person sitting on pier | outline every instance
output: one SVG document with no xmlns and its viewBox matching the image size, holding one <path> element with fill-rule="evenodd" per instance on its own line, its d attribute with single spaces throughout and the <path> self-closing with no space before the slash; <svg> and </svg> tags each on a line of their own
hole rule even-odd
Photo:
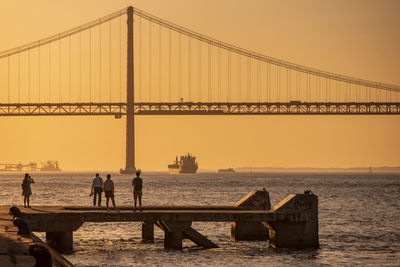
<svg viewBox="0 0 400 267">
<path fill-rule="evenodd" d="M 137 203 L 137 197 L 139 200 L 139 210 L 142 211 L 142 193 L 143 181 L 141 177 L 140 179 L 140 172 L 138 171 L 137 170 L 136 175 L 137 177 L 134 178 L 132 182 L 134 199 L 134 211 L 136 211 Z"/>
<path fill-rule="evenodd" d="M 96 199 L 98 195 L 98 206 L 101 206 L 101 197 L 103 185 L 103 180 L 99 175 L 99 173 L 96 173 L 96 177 L 93 180 L 91 190 L 91 194 L 89 195 L 93 195 L 94 194 L 93 202 L 93 206 L 96 206 Z"/>
<path fill-rule="evenodd" d="M 22 185 L 22 190 L 23 190 L 22 194 L 24 197 L 24 207 L 30 207 L 30 195 L 32 195 L 31 187 L 31 183 L 35 183 L 33 179 L 31 179 L 30 175 L 27 173 L 25 173 L 24 179 Z"/>
<path fill-rule="evenodd" d="M 111 198 L 114 209 L 117 210 L 114 198 L 114 184 L 112 180 L 111 179 L 111 175 L 109 174 L 107 174 L 107 179 L 104 183 L 103 188 L 105 195 L 106 199 L 106 203 L 107 211 L 109 211 L 109 199 Z"/>
</svg>

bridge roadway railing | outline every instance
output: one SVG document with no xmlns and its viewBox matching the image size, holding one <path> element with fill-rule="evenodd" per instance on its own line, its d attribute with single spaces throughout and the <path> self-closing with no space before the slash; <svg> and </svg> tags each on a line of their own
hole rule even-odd
<svg viewBox="0 0 400 267">
<path fill-rule="evenodd" d="M 290 102 L 262 102 L 258 103 L 250 102 L 228 102 L 224 103 L 208 102 L 178 102 L 174 103 L 144 102 L 139 102 L 134 104 L 134 109 L 135 115 L 400 115 L 400 102 L 308 102 L 292 101 Z M 118 118 L 127 113 L 127 107 L 126 103 L 98 103 L 90 102 L 88 103 L 0 103 L 0 116 L 67 116 L 74 115 L 78 116 L 91 115 L 112 115 Z"/>
<path fill-rule="evenodd" d="M 250 229 L 256 223 L 263 223 L 269 233 L 270 245 L 277 247 L 319 247 L 318 228 L 318 199 L 316 195 L 308 193 L 302 194 L 291 194 L 270 210 L 260 210 L 237 208 L 215 208 L 211 206 L 200 208 L 187 207 L 175 208 L 144 209 L 139 212 L 134 212 L 129 208 L 122 208 L 118 211 L 106 212 L 105 210 L 83 207 L 70 208 L 66 207 L 36 207 L 31 209 L 23 208 L 21 217 L 29 227 L 31 231 L 46 232 L 46 239 L 49 245 L 60 252 L 70 252 L 73 248 L 73 232 L 77 230 L 86 222 L 142 222 L 142 238 L 149 240 L 154 239 L 154 225 L 160 227 L 165 233 L 164 243 L 166 248 L 182 249 L 182 239 L 188 238 L 197 244 L 206 248 L 218 247 L 216 245 L 191 227 L 192 222 L 235 222 L 241 224 L 241 235 L 246 232 L 250 234 L 251 230 L 242 227 L 247 224 Z"/>
</svg>

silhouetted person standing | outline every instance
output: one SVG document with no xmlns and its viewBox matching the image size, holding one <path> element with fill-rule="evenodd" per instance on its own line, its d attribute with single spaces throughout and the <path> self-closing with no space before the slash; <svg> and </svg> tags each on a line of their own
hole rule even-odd
<svg viewBox="0 0 400 267">
<path fill-rule="evenodd" d="M 23 190 L 22 194 L 24 197 L 24 207 L 30 207 L 30 195 L 32 195 L 31 187 L 31 183 L 35 183 L 33 179 L 32 180 L 28 173 L 25 173 L 24 179 L 22 185 L 22 190 Z"/>
<path fill-rule="evenodd" d="M 142 208 L 142 194 L 143 182 L 142 178 L 138 177 L 140 176 L 140 172 L 139 171 L 135 173 L 137 177 L 134 178 L 132 182 L 133 189 L 134 203 L 134 211 L 136 211 L 137 203 L 137 199 L 139 199 L 139 209 L 141 212 Z"/>
<path fill-rule="evenodd" d="M 94 195 L 93 202 L 93 206 L 96 206 L 96 200 L 98 196 L 98 206 L 101 206 L 101 197 L 103 185 L 103 180 L 99 175 L 99 173 L 96 173 L 96 177 L 94 178 L 92 183 L 91 194 L 93 193 Z"/>
<path fill-rule="evenodd" d="M 103 187 L 106 199 L 106 203 L 107 211 L 109 210 L 109 199 L 111 198 L 114 209 L 117 209 L 116 206 L 114 199 L 114 184 L 112 180 L 111 179 L 111 175 L 109 174 L 107 175 L 107 179 L 104 183 Z"/>
</svg>

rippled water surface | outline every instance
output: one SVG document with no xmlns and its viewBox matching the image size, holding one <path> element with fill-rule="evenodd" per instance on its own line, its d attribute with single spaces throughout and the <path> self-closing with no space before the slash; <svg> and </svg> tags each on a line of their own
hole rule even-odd
<svg viewBox="0 0 400 267">
<path fill-rule="evenodd" d="M 141 225 L 137 223 L 85 223 L 74 235 L 74 254 L 65 256 L 77 266 L 232 266 L 341 266 L 345 265 L 400 266 L 400 175 L 378 174 L 277 174 L 247 173 L 229 174 L 201 173 L 194 175 L 174 175 L 163 173 L 145 173 L 143 177 L 144 183 L 143 205 L 231 205 L 253 190 L 265 187 L 269 192 L 273 206 L 291 193 L 300 193 L 309 188 L 319 197 L 319 218 L 320 250 L 275 250 L 268 248 L 268 242 L 230 242 L 230 223 L 192 223 L 194 228 L 220 246 L 216 249 L 201 250 L 185 239 L 183 251 L 164 251 L 163 246 L 163 234 L 160 229 L 155 229 L 155 244 L 141 244 Z M 91 205 L 89 194 L 92 177 L 91 173 L 59 173 L 55 174 L 35 173 L 31 175 L 36 182 L 32 187 L 31 205 Z M 21 189 L 22 175 L 1 173 L 0 178 L 0 205 L 23 204 Z M 116 189 L 116 205 L 129 205 L 133 202 L 130 186 L 132 177 L 118 174 L 112 174 Z"/>
</svg>

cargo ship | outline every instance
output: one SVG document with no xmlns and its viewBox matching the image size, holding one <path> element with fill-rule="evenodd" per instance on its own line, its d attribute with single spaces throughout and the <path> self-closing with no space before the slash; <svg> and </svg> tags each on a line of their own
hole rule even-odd
<svg viewBox="0 0 400 267">
<path fill-rule="evenodd" d="M 196 161 L 196 157 L 195 157 L 188 153 L 187 155 L 180 156 L 180 157 L 179 161 L 177 156 L 173 164 L 168 165 L 169 172 L 172 173 L 196 173 L 198 168 L 198 165 Z"/>
</svg>

